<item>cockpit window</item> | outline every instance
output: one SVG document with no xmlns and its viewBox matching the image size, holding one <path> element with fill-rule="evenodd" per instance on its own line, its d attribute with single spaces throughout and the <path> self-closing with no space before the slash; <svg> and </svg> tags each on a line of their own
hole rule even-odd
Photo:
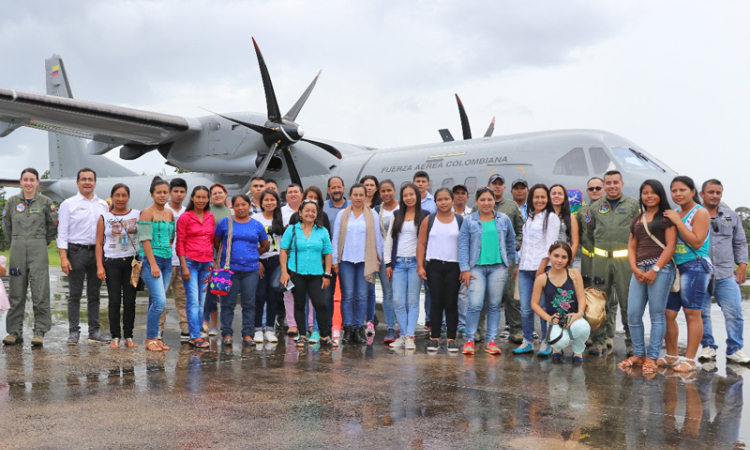
<svg viewBox="0 0 750 450">
<path fill-rule="evenodd" d="M 627 147 L 612 147 L 612 151 L 616 158 L 618 159 L 625 169 L 633 169 L 637 170 L 642 169 L 655 169 L 663 172 L 667 171 L 657 163 L 641 152 Z"/>
<path fill-rule="evenodd" d="M 574 148 L 568 152 L 557 161 L 553 173 L 555 174 L 577 176 L 588 176 L 589 174 L 585 157 L 584 152 L 582 148 Z"/>
<path fill-rule="evenodd" d="M 609 170 L 617 169 L 603 148 L 590 148 L 589 152 L 595 174 L 603 173 Z"/>
</svg>

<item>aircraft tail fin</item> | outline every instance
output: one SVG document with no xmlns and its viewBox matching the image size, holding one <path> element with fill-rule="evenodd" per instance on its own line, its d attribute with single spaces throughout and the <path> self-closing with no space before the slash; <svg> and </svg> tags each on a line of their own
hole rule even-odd
<svg viewBox="0 0 750 450">
<path fill-rule="evenodd" d="M 64 177 L 76 177 L 79 169 L 86 167 L 94 169 L 99 177 L 106 177 L 129 176 L 136 175 L 132 171 L 103 156 L 92 156 L 86 150 L 86 143 L 84 139 L 56 133 L 49 131 L 49 139 L 50 179 L 58 179 Z M 67 98 L 73 98 L 73 94 L 64 65 L 62 58 L 56 54 L 45 60 L 47 94 Z"/>
</svg>

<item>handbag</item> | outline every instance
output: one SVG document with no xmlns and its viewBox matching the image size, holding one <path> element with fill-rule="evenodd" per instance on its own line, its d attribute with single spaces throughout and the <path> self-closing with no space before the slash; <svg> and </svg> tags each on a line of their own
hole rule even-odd
<svg viewBox="0 0 750 450">
<path fill-rule="evenodd" d="M 220 261 L 222 250 L 221 246 L 218 253 L 218 259 L 214 267 L 219 267 L 213 270 L 210 281 L 209 289 L 212 294 L 222 297 L 227 296 L 232 286 L 232 276 L 234 273 L 230 269 L 231 252 L 233 232 L 233 220 L 231 216 L 227 219 L 229 220 L 226 258 L 224 267 L 220 267 Z"/>
<path fill-rule="evenodd" d="M 117 219 L 129 240 L 134 250 L 134 254 L 133 258 L 131 262 L 131 271 L 130 284 L 138 291 L 143 291 L 145 288 L 145 284 L 141 277 L 142 267 L 142 261 L 138 260 L 137 255 L 137 247 L 133 241 L 127 229 L 124 225 L 120 219 Z"/>
<path fill-rule="evenodd" d="M 675 277 L 672 285 L 670 288 L 670 292 L 680 292 L 680 273 L 676 263 L 672 257 L 672 262 L 674 266 L 675 272 Z M 652 234 L 649 229 L 645 218 L 645 214 L 642 214 L 641 221 L 649 237 L 663 249 L 667 247 Z"/>
<path fill-rule="evenodd" d="M 584 289 L 584 293 L 586 300 L 586 305 L 583 316 L 589 324 L 592 332 L 600 327 L 604 322 L 606 318 L 606 294 L 601 290 L 594 287 L 589 287 Z M 576 277 L 573 273 L 571 277 L 574 283 L 577 283 Z"/>
</svg>

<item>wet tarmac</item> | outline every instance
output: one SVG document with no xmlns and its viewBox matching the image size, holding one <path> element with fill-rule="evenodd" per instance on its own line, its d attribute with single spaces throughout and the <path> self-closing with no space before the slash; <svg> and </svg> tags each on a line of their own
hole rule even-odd
<svg viewBox="0 0 750 450">
<path fill-rule="evenodd" d="M 410 354 L 388 350 L 381 343 L 384 331 L 379 329 L 372 345 L 344 346 L 337 351 L 313 346 L 300 351 L 287 338 L 275 346 L 243 347 L 240 342 L 223 349 L 215 338 L 209 351 L 195 351 L 179 341 L 179 330 L 171 299 L 165 342 L 173 348 L 165 354 L 147 354 L 143 348 L 147 299 L 139 298 L 135 337 L 142 346 L 134 351 L 86 343 L 74 347 L 66 345 L 67 329 L 64 295 L 54 300 L 55 324 L 42 349 L 30 349 L 28 327 L 25 345 L 0 349 L 0 449 L 73 448 L 141 448 L 294 449 L 311 448 L 490 449 L 604 448 L 609 449 L 674 448 L 727 449 L 744 448 L 750 438 L 749 413 L 743 415 L 744 399 L 750 394 L 742 388 L 749 369 L 726 362 L 723 354 L 726 335 L 720 311 L 714 306 L 714 329 L 721 353 L 715 365 L 705 365 L 693 375 L 681 376 L 669 371 L 647 378 L 638 370 L 626 374 L 615 366 L 625 356 L 622 335 L 617 336 L 614 354 L 600 358 L 589 357 L 581 364 L 510 355 L 511 344 L 501 340 L 502 356 L 449 354 L 443 349 L 434 356 L 424 351 L 424 335 L 418 337 L 418 349 Z M 102 309 L 103 329 L 107 330 L 106 309 Z M 744 304 L 745 318 L 750 317 L 750 305 Z"/>
</svg>

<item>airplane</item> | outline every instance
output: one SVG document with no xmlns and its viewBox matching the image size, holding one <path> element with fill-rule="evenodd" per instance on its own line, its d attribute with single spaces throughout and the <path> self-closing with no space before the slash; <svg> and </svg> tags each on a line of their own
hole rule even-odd
<svg viewBox="0 0 750 450">
<path fill-rule="evenodd" d="M 338 175 L 348 187 L 368 173 L 381 179 L 390 178 L 398 186 L 411 181 L 415 171 L 424 170 L 430 174 L 433 188 L 464 184 L 472 195 L 495 172 L 502 174 L 508 184 L 519 177 L 530 183 L 561 184 L 566 186 L 574 211 L 584 203 L 583 193 L 589 178 L 614 168 L 623 173 L 626 194 L 637 197 L 639 185 L 646 179 L 656 178 L 667 187 L 677 173 L 632 142 L 607 131 L 582 129 L 543 131 L 492 137 L 494 119 L 483 138 L 472 138 L 464 108 L 457 95 L 464 139 L 457 141 L 445 130 L 440 130 L 443 142 L 405 147 L 378 149 L 324 139 L 308 139 L 296 119 L 319 79 L 320 72 L 289 111 L 282 117 L 268 70 L 257 43 L 253 40 L 265 93 L 266 113 L 227 113 L 188 118 L 74 99 L 62 59 L 57 54 L 46 60 L 47 95 L 0 88 L 0 138 L 23 126 L 50 132 L 50 164 L 55 178 L 45 182 L 42 188 L 62 198 L 76 194 L 74 169 L 94 164 L 92 155 L 102 155 L 119 146 L 121 159 L 131 160 L 157 149 L 168 164 L 199 173 L 182 175 L 191 187 L 198 183 L 209 185 L 216 180 L 225 184 L 232 193 L 247 192 L 250 176 L 264 176 L 268 171 L 281 188 L 291 182 L 325 188 L 330 177 Z M 109 162 L 102 162 L 97 195 L 107 199 L 106 186 L 119 182 L 143 184 L 142 178 L 113 168 Z M 69 166 L 61 161 L 73 152 Z M 90 140 L 84 151 L 82 138 Z"/>
</svg>

